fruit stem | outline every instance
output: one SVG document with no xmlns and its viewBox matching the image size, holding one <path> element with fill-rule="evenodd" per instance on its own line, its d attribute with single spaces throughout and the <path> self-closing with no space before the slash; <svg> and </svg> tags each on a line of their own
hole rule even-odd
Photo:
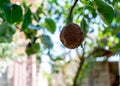
<svg viewBox="0 0 120 86">
<path fill-rule="evenodd" d="M 75 0 L 74 4 L 73 5 L 70 10 L 70 20 L 72 20 L 72 13 L 74 8 L 78 1 L 79 0 Z"/>
</svg>

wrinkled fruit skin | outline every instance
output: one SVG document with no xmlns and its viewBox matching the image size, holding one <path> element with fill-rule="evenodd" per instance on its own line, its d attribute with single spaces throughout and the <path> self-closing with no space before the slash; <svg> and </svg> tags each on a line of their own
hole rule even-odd
<svg viewBox="0 0 120 86">
<path fill-rule="evenodd" d="M 63 27 L 63 28 L 60 34 L 60 39 L 64 46 L 70 49 L 72 49 L 76 48 L 81 45 L 84 39 L 84 34 L 82 30 L 77 24 L 72 23 L 70 24 L 69 24 Z"/>
</svg>

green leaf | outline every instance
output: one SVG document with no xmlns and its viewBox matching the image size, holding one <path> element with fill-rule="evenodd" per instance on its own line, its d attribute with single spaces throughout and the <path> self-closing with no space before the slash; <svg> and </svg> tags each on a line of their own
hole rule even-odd
<svg viewBox="0 0 120 86">
<path fill-rule="evenodd" d="M 46 18 L 45 21 L 45 27 L 52 33 L 54 33 L 56 29 L 56 25 L 54 21 L 50 18 Z"/>
<path fill-rule="evenodd" d="M 10 2 L 10 0 L 0 0 L 0 8 L 2 8 L 2 6 L 6 3 Z"/>
<path fill-rule="evenodd" d="M 112 7 L 102 0 L 94 0 L 94 4 L 95 10 L 96 8 L 98 12 L 103 21 L 108 25 L 111 24 L 112 21 L 114 17 L 114 12 Z"/>
<path fill-rule="evenodd" d="M 97 15 L 96 11 L 94 10 L 93 9 L 92 14 L 92 15 L 94 19 Z"/>
<path fill-rule="evenodd" d="M 24 10 L 26 10 L 24 16 L 23 22 L 22 25 L 22 29 L 21 30 L 23 31 L 27 28 L 30 23 L 31 25 L 32 19 L 31 17 L 32 13 L 29 7 L 28 7 Z"/>
<path fill-rule="evenodd" d="M 45 15 L 45 14 L 41 6 L 37 8 L 36 13 L 38 15 L 42 13 Z"/>
<path fill-rule="evenodd" d="M 39 38 L 41 38 L 41 42 L 43 43 L 45 48 L 49 48 L 49 49 L 53 47 L 53 44 L 49 36 L 47 35 L 43 35 Z"/>
<path fill-rule="evenodd" d="M 35 37 L 37 33 L 37 31 L 33 29 L 27 28 L 24 30 L 24 33 L 26 37 L 27 38 L 31 39 Z"/>
<path fill-rule="evenodd" d="M 15 26 L 9 24 L 5 22 L 5 23 L 0 24 L 0 43 L 10 43 L 12 41 L 12 37 L 16 30 Z"/>
<path fill-rule="evenodd" d="M 113 51 L 115 51 L 119 49 L 120 47 L 120 43 L 118 43 L 110 49 Z"/>
<path fill-rule="evenodd" d="M 6 21 L 7 21 L 11 24 L 16 23 L 16 24 L 20 22 L 22 19 L 22 10 L 21 6 L 15 4 L 7 3 L 5 4 L 4 5 L 2 10 L 3 16 L 4 16 Z"/>
<path fill-rule="evenodd" d="M 42 14 L 46 15 L 43 10 L 41 5 L 40 8 L 39 6 L 34 14 L 33 12 L 33 16 L 36 21 L 39 22 L 41 18 L 39 15 L 42 13 Z"/>
<path fill-rule="evenodd" d="M 85 4 L 89 4 L 90 0 L 81 0 L 81 2 Z"/>
<path fill-rule="evenodd" d="M 64 60 L 64 57 L 60 56 L 58 56 L 53 60 L 56 61 L 60 61 Z"/>
<path fill-rule="evenodd" d="M 25 51 L 26 51 L 27 55 L 29 56 L 38 52 L 40 49 L 39 43 L 33 43 L 35 44 L 29 43 L 28 44 Z"/>
<path fill-rule="evenodd" d="M 85 37 L 86 36 L 88 31 L 88 25 L 85 19 L 83 18 L 81 21 L 81 27 L 84 32 Z"/>
</svg>

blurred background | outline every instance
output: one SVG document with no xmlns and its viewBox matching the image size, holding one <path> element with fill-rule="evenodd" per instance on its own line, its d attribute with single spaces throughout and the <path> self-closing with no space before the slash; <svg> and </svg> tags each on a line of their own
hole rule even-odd
<svg viewBox="0 0 120 86">
<path fill-rule="evenodd" d="M 120 86 L 120 0 L 88 0 L 90 1 L 84 0 L 1 0 L 0 3 L 0 86 Z M 73 5 L 75 1 L 77 2 L 72 13 L 73 22 L 79 25 L 82 29 L 84 33 L 84 40 L 82 44 L 77 48 L 73 49 L 69 49 L 65 47 L 61 42 L 59 36 L 62 29 L 66 24 L 66 22 L 70 22 L 70 12 Z"/>
</svg>

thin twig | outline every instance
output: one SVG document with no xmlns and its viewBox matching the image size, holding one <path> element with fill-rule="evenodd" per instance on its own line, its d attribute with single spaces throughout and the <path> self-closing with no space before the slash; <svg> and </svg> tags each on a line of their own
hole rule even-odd
<svg viewBox="0 0 120 86">
<path fill-rule="evenodd" d="M 85 55 L 85 49 L 86 41 L 81 45 L 83 53 L 82 56 L 83 58 Z"/>
<path fill-rule="evenodd" d="M 74 4 L 73 5 L 70 10 L 70 20 L 72 20 L 72 13 L 74 8 L 78 1 L 79 0 L 75 0 Z"/>
</svg>

